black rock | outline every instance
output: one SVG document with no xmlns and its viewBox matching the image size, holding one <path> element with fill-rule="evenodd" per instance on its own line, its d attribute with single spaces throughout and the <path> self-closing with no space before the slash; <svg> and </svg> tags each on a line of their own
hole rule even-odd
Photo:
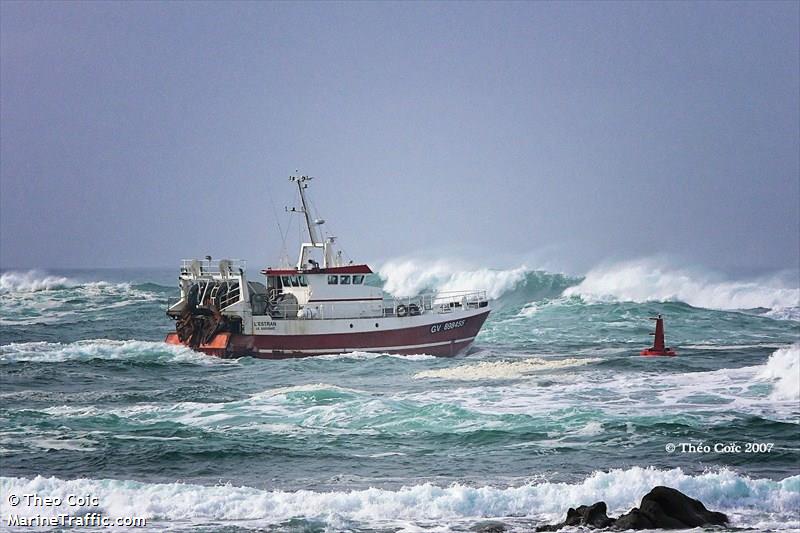
<svg viewBox="0 0 800 533">
<path fill-rule="evenodd" d="M 638 511 L 643 515 L 646 516 L 655 527 L 665 529 L 684 529 L 689 528 L 689 525 L 684 523 L 680 520 L 668 514 L 661 508 L 659 504 L 653 501 L 643 501 Z"/>
<path fill-rule="evenodd" d="M 604 528 L 609 526 L 614 523 L 614 519 L 607 516 L 607 507 L 605 503 L 601 501 L 589 506 L 582 505 L 577 508 L 569 508 L 566 518 L 562 523 L 542 526 L 537 527 L 536 531 L 555 531 L 567 526 L 587 526 L 597 528 Z"/>
<path fill-rule="evenodd" d="M 674 528 L 690 528 L 708 525 L 725 525 L 728 521 L 727 516 L 722 513 L 710 511 L 698 500 L 689 497 L 675 489 L 663 486 L 657 486 L 641 499 L 640 511 L 647 513 L 656 524 L 656 527 L 667 529 Z"/>
<path fill-rule="evenodd" d="M 558 524 L 538 526 L 535 531 L 556 531 L 567 526 L 586 526 L 594 528 L 604 528 L 611 527 L 622 530 L 663 529 L 687 529 L 702 526 L 727 524 L 728 519 L 725 514 L 708 510 L 700 501 L 689 497 L 677 490 L 667 487 L 659 486 L 654 488 L 642 498 L 640 507 L 634 508 L 616 519 L 607 517 L 607 510 L 605 502 L 598 502 L 592 505 L 569 509 L 565 520 Z"/>
<path fill-rule="evenodd" d="M 656 527 L 648 515 L 644 513 L 638 508 L 632 508 L 629 512 L 624 514 L 617 518 L 614 524 L 614 529 L 629 530 L 653 529 Z"/>
<path fill-rule="evenodd" d="M 577 513 L 580 517 L 580 525 L 585 525 L 597 528 L 605 528 L 612 524 L 615 520 L 607 516 L 607 507 L 605 502 L 600 501 L 590 506 L 581 506 L 576 509 Z"/>
</svg>

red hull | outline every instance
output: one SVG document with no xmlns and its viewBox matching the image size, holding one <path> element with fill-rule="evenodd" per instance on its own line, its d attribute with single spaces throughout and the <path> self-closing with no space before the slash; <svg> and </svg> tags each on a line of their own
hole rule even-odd
<svg viewBox="0 0 800 533">
<path fill-rule="evenodd" d="M 489 314 L 488 310 L 483 313 L 465 318 L 462 326 L 446 330 L 442 326 L 454 320 L 444 320 L 439 323 L 385 331 L 306 335 L 248 335 L 224 333 L 217 335 L 210 343 L 201 345 L 195 349 L 207 354 L 225 358 L 247 356 L 269 359 L 278 359 L 363 351 L 398 354 L 426 354 L 438 356 L 453 356 L 467 348 L 473 341 Z M 172 344 L 182 344 L 174 331 L 167 336 L 166 342 Z"/>
</svg>

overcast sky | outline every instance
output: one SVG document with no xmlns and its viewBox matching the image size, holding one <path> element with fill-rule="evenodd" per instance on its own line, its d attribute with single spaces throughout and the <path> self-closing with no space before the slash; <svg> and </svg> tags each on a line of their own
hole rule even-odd
<svg viewBox="0 0 800 533">
<path fill-rule="evenodd" d="M 296 169 L 318 177 L 311 186 L 314 203 L 351 258 L 378 263 L 407 255 L 461 255 L 487 267 L 542 260 L 560 262 L 565 270 L 586 269 L 603 260 L 666 254 L 717 270 L 756 272 L 800 267 L 800 6 L 798 2 L 541 3 L 369 3 L 0 2 L 0 263 L 1 267 L 168 266 L 187 256 L 245 257 L 260 266 L 279 257 L 282 242 L 275 213 L 286 231 L 285 206 L 294 203 L 286 177 Z M 294 257 L 297 219 L 289 236 Z"/>
</svg>

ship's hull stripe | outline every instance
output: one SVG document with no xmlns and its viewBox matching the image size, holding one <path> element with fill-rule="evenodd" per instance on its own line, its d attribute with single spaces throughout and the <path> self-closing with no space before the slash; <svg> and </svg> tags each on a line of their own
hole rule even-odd
<svg viewBox="0 0 800 533">
<path fill-rule="evenodd" d="M 466 338 L 450 340 L 441 342 L 398 346 L 373 347 L 355 348 L 333 348 L 318 350 L 320 349 L 308 349 L 292 350 L 292 352 L 309 353 L 316 353 L 320 354 L 331 353 L 331 349 L 338 352 L 357 351 L 382 352 L 389 352 L 395 350 L 403 350 L 427 348 L 439 346 L 445 346 L 453 343 L 472 342 L 475 336 Z M 258 353 L 273 353 L 273 349 L 258 349 Z"/>
</svg>

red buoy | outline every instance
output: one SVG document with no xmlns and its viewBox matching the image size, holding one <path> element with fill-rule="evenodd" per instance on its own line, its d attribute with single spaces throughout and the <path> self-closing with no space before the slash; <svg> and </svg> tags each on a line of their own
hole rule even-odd
<svg viewBox="0 0 800 533">
<path fill-rule="evenodd" d="M 660 314 L 655 317 L 649 318 L 656 321 L 656 331 L 649 334 L 654 336 L 654 345 L 650 348 L 645 349 L 641 351 L 640 355 L 647 356 L 675 356 L 676 352 L 670 348 L 665 347 L 664 325 L 662 315 Z"/>
</svg>

